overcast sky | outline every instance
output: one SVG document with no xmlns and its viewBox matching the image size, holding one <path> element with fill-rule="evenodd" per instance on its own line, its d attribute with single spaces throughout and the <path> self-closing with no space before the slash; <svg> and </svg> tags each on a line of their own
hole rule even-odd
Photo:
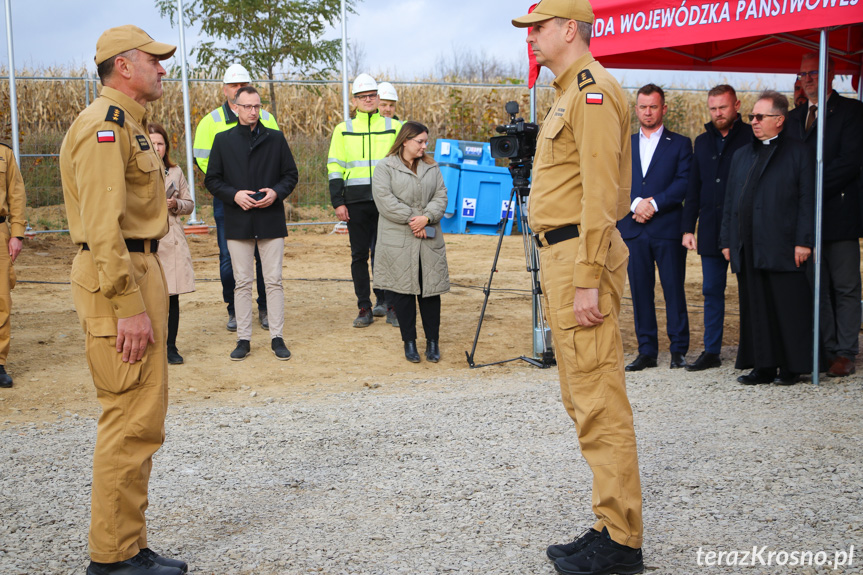
<svg viewBox="0 0 863 575">
<path fill-rule="evenodd" d="M 526 12 L 532 0 L 364 0 L 358 4 L 357 15 L 349 16 L 348 37 L 363 51 L 365 63 L 372 73 L 393 80 L 410 80 L 426 77 L 441 58 L 451 60 L 454 54 L 474 53 L 504 63 L 523 62 L 526 75 L 526 30 L 513 28 L 509 20 Z M 14 47 L 16 68 L 42 69 L 53 66 L 95 69 L 93 61 L 96 39 L 106 28 L 131 23 L 138 25 L 157 40 L 178 44 L 178 31 L 160 16 L 152 0 L 11 0 Z M 615 75 L 627 86 L 636 86 L 652 81 L 668 86 L 709 87 L 725 79 L 738 85 L 746 83 L 755 88 L 760 80 L 784 90 L 793 85 L 792 76 L 761 76 L 733 74 L 628 71 L 614 70 Z M 5 11 L 0 32 L 0 64 L 8 66 Z M 196 30 L 187 30 L 187 51 L 196 43 Z M 341 30 L 332 31 L 330 38 L 340 38 Z"/>
</svg>

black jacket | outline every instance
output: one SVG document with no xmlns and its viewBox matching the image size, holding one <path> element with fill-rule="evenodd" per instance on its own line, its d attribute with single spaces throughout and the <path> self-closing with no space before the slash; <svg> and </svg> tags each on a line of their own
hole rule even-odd
<svg viewBox="0 0 863 575">
<path fill-rule="evenodd" d="M 855 240 L 863 235 L 863 226 L 861 222 L 861 169 L 863 165 L 863 102 L 843 97 L 834 90 L 828 98 L 824 142 L 822 241 Z M 790 137 L 803 141 L 808 146 L 814 167 L 817 151 L 817 120 L 807 134 L 805 128 L 808 106 L 802 105 L 789 112 L 785 129 Z M 823 116 L 819 105 L 819 119 Z"/>
<path fill-rule="evenodd" d="M 726 137 L 722 152 L 719 152 L 716 140 L 721 134 L 711 121 L 705 124 L 705 132 L 696 138 L 692 163 L 689 173 L 689 179 L 685 202 L 683 206 L 682 227 L 681 234 L 695 233 L 698 221 L 698 230 L 697 253 L 703 256 L 721 257 L 719 246 L 719 238 L 727 183 L 732 159 L 736 150 L 751 143 L 753 135 L 752 128 L 739 117 L 732 125 Z"/>
<path fill-rule="evenodd" d="M 287 236 L 284 201 L 298 183 L 298 171 L 288 144 L 282 132 L 269 129 L 258 123 L 253 134 L 248 126 L 239 125 L 216 135 L 210 157 L 205 182 L 206 189 L 224 202 L 225 214 L 225 234 L 227 239 L 269 239 Z M 240 190 L 258 191 L 262 188 L 272 188 L 277 194 L 276 202 L 265 208 L 255 208 L 245 211 L 234 202 L 235 193 Z"/>
<path fill-rule="evenodd" d="M 757 269 L 783 272 L 804 270 L 795 266 L 795 246 L 813 247 L 814 243 L 814 168 L 806 145 L 781 133 L 770 145 L 772 152 L 760 173 L 752 173 L 762 142 L 753 137 L 750 145 L 740 148 L 733 156 L 730 170 L 720 236 L 720 248 L 730 248 L 732 272 L 741 272 L 742 224 L 739 215 L 741 201 L 747 182 L 751 179 L 758 183 L 748 191 L 755 194 L 753 208 L 753 245 L 747 254 Z"/>
</svg>

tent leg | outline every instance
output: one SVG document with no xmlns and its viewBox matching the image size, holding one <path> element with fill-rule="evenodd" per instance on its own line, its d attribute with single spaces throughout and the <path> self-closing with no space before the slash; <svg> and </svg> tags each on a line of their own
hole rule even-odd
<svg viewBox="0 0 863 575">
<path fill-rule="evenodd" d="M 812 385 L 819 385 L 820 308 L 821 290 L 821 257 L 822 235 L 823 191 L 823 147 L 825 126 L 827 119 L 826 114 L 822 113 L 818 115 L 817 130 L 816 175 L 816 197 L 814 261 L 813 318 L 813 356 Z M 827 98 L 827 88 L 826 84 L 828 63 L 827 59 L 828 33 L 826 29 L 822 29 L 820 35 L 818 101 L 821 111 L 825 109 Z"/>
<path fill-rule="evenodd" d="M 20 165 L 19 134 L 17 100 L 16 86 L 15 81 L 15 66 L 11 16 L 11 0 L 5 0 L 5 6 L 7 41 L 7 47 L 9 67 L 9 85 L 10 109 L 11 131 L 12 146 L 15 159 Z"/>
</svg>

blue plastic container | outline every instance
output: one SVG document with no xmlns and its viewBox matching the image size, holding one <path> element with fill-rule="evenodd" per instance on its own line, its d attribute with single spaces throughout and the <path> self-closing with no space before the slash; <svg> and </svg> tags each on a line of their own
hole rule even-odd
<svg viewBox="0 0 863 575">
<path fill-rule="evenodd" d="M 448 204 L 441 225 L 443 233 L 467 233 L 493 235 L 498 233 L 498 224 L 505 213 L 508 217 L 505 234 L 511 233 L 514 206 L 509 206 L 512 184 L 512 179 L 508 169 L 495 166 L 488 143 L 440 139 L 436 143 L 434 158 L 439 163 L 448 193 Z"/>
</svg>

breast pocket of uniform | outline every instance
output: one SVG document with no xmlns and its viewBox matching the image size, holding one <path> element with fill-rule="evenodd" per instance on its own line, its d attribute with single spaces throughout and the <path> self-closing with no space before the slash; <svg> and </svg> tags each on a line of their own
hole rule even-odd
<svg viewBox="0 0 863 575">
<path fill-rule="evenodd" d="M 541 148 L 540 157 L 543 163 L 551 164 L 562 161 L 566 155 L 566 147 L 562 137 L 565 126 L 565 120 L 561 117 L 555 117 L 549 121 L 549 125 L 542 130 L 540 144 Z"/>
<path fill-rule="evenodd" d="M 130 187 L 135 194 L 143 198 L 153 198 L 156 192 L 157 182 L 160 182 L 159 173 L 160 165 L 154 153 L 150 152 L 142 152 L 135 156 L 132 168 L 128 175 Z"/>
<path fill-rule="evenodd" d="M 6 192 L 6 183 L 7 175 L 6 177 L 7 166 L 7 162 L 0 159 L 0 192 Z"/>
</svg>

